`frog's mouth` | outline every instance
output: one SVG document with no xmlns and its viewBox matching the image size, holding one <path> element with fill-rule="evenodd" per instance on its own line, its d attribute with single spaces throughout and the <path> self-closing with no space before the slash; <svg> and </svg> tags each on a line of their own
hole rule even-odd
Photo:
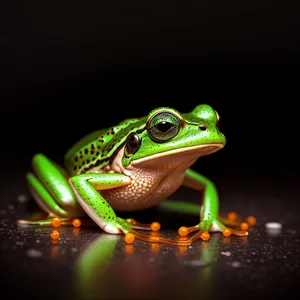
<svg viewBox="0 0 300 300">
<path fill-rule="evenodd" d="M 180 163 L 181 160 L 194 160 L 199 158 L 200 157 L 216 152 L 224 147 L 224 144 L 220 143 L 216 143 L 212 144 L 204 144 L 195 146 L 185 147 L 177 149 L 170 150 L 158 153 L 132 161 L 130 164 L 134 166 L 151 161 L 162 158 L 166 158 L 169 156 L 171 156 Z"/>
</svg>

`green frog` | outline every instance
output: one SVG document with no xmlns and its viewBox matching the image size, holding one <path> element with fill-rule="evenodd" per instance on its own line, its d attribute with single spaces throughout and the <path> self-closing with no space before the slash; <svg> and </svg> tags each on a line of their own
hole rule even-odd
<svg viewBox="0 0 300 300">
<path fill-rule="evenodd" d="M 74 144 L 65 156 L 65 169 L 42 154 L 36 154 L 32 160 L 33 172 L 27 173 L 27 180 L 33 197 L 42 210 L 50 216 L 44 220 L 18 220 L 18 224 L 30 224 L 43 225 L 52 224 L 55 219 L 58 227 L 62 223 L 66 224 L 72 220 L 74 226 L 80 226 L 80 220 L 87 217 L 95 223 L 105 232 L 111 234 L 124 234 L 126 243 L 132 243 L 135 238 L 152 242 L 158 242 L 176 245 L 189 245 L 198 239 L 208 240 L 211 232 L 220 231 L 225 236 L 235 235 L 242 236 L 248 235 L 248 228 L 256 222 L 252 216 L 240 221 L 234 212 L 226 216 L 219 216 L 219 202 L 217 190 L 212 181 L 190 168 L 198 158 L 221 150 L 225 146 L 226 138 L 219 130 L 219 114 L 208 104 L 199 104 L 189 113 L 181 113 L 174 108 L 162 107 L 154 109 L 145 117 L 127 119 L 115 126 L 90 133 Z M 139 229 L 157 231 L 161 228 L 159 223 L 143 224 L 132 218 L 125 219 L 117 216 L 116 212 L 141 210 L 160 204 L 183 211 L 198 211 L 200 215 L 199 223 L 190 227 L 181 226 L 178 231 L 180 238 L 170 239 L 145 233 Z M 167 200 L 182 185 L 203 193 L 201 205 Z"/>
</svg>

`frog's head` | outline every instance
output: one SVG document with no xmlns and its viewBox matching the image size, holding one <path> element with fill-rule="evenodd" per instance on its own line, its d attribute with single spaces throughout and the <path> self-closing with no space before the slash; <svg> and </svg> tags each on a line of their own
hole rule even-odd
<svg viewBox="0 0 300 300">
<path fill-rule="evenodd" d="M 152 110 L 146 119 L 146 123 L 143 129 L 132 133 L 128 136 L 125 144 L 122 162 L 122 166 L 127 167 L 127 165 L 149 167 L 155 166 L 168 167 L 178 165 L 183 161 L 187 161 L 193 162 L 200 157 L 217 151 L 224 147 L 226 141 L 225 137 L 220 131 L 218 127 L 219 119 L 218 113 L 211 107 L 205 104 L 201 104 L 194 108 L 191 112 L 182 114 L 175 109 L 163 107 Z"/>
</svg>

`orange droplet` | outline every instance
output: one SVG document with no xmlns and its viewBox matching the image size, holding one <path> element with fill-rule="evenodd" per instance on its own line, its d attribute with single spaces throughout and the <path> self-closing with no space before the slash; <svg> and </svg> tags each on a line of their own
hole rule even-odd
<svg viewBox="0 0 300 300">
<path fill-rule="evenodd" d="M 253 216 L 249 216 L 247 219 L 247 223 L 251 226 L 255 224 L 256 222 L 256 218 Z"/>
<path fill-rule="evenodd" d="M 203 232 L 201 235 L 201 239 L 205 241 L 206 241 L 210 239 L 210 234 L 207 232 Z"/>
<path fill-rule="evenodd" d="M 229 237 L 232 233 L 232 232 L 229 228 L 225 228 L 222 233 L 224 233 L 222 234 L 226 237 Z"/>
<path fill-rule="evenodd" d="M 177 247 L 179 248 L 179 253 L 181 254 L 185 254 L 187 252 L 188 248 L 189 247 L 182 246 Z"/>
<path fill-rule="evenodd" d="M 152 253 L 158 253 L 160 249 L 160 247 L 159 243 L 152 243 L 151 246 Z"/>
<path fill-rule="evenodd" d="M 126 244 L 125 247 L 125 252 L 128 253 L 133 253 L 134 247 L 132 244 Z"/>
<path fill-rule="evenodd" d="M 58 239 L 54 240 L 55 239 L 51 238 L 51 244 L 55 245 L 59 243 L 59 240 Z"/>
<path fill-rule="evenodd" d="M 72 221 L 72 225 L 75 227 L 80 227 L 81 225 L 81 221 L 79 219 L 75 219 Z"/>
<path fill-rule="evenodd" d="M 160 233 L 156 231 L 155 233 L 155 231 L 151 231 L 150 233 L 150 237 L 151 236 L 159 237 L 160 235 Z"/>
<path fill-rule="evenodd" d="M 130 244 L 134 242 L 135 238 L 133 234 L 132 233 L 128 233 L 124 236 L 126 237 L 124 238 L 126 243 Z"/>
<path fill-rule="evenodd" d="M 189 232 L 188 233 L 188 228 L 184 226 L 183 226 L 179 228 L 178 231 L 179 235 L 182 236 L 186 236 Z"/>
<path fill-rule="evenodd" d="M 240 224 L 241 229 L 246 231 L 246 229 L 247 231 L 249 227 L 248 223 L 243 222 L 243 223 Z"/>
<path fill-rule="evenodd" d="M 73 227 L 72 231 L 74 235 L 74 236 L 78 236 L 79 232 L 80 232 L 80 228 L 79 227 L 75 228 L 77 227 Z"/>
<path fill-rule="evenodd" d="M 60 233 L 56 230 L 53 230 L 51 233 L 51 238 L 55 240 L 56 240 L 60 237 Z"/>
<path fill-rule="evenodd" d="M 61 224 L 61 223 L 60 219 L 56 217 L 57 218 L 53 218 L 51 223 L 53 223 L 51 224 L 55 227 L 59 227 Z"/>
<path fill-rule="evenodd" d="M 229 212 L 228 215 L 228 219 L 232 221 L 235 221 L 237 218 L 237 214 L 234 212 Z"/>
<path fill-rule="evenodd" d="M 160 223 L 156 222 L 153 222 L 151 225 L 151 230 L 154 231 L 158 231 L 161 227 Z"/>
</svg>

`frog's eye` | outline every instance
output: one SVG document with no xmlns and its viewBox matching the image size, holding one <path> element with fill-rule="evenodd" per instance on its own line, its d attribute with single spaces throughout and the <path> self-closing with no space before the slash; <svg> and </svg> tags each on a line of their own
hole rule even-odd
<svg viewBox="0 0 300 300">
<path fill-rule="evenodd" d="M 132 156 L 135 152 L 137 152 L 141 145 L 141 140 L 137 133 L 131 133 L 127 138 L 125 145 L 125 156 L 128 157 Z"/>
<path fill-rule="evenodd" d="M 151 138 L 156 141 L 159 142 L 165 142 L 175 137 L 178 133 L 180 129 L 181 122 L 178 116 L 172 113 L 168 112 L 159 112 L 151 118 L 148 122 L 147 126 L 148 132 Z"/>
</svg>

